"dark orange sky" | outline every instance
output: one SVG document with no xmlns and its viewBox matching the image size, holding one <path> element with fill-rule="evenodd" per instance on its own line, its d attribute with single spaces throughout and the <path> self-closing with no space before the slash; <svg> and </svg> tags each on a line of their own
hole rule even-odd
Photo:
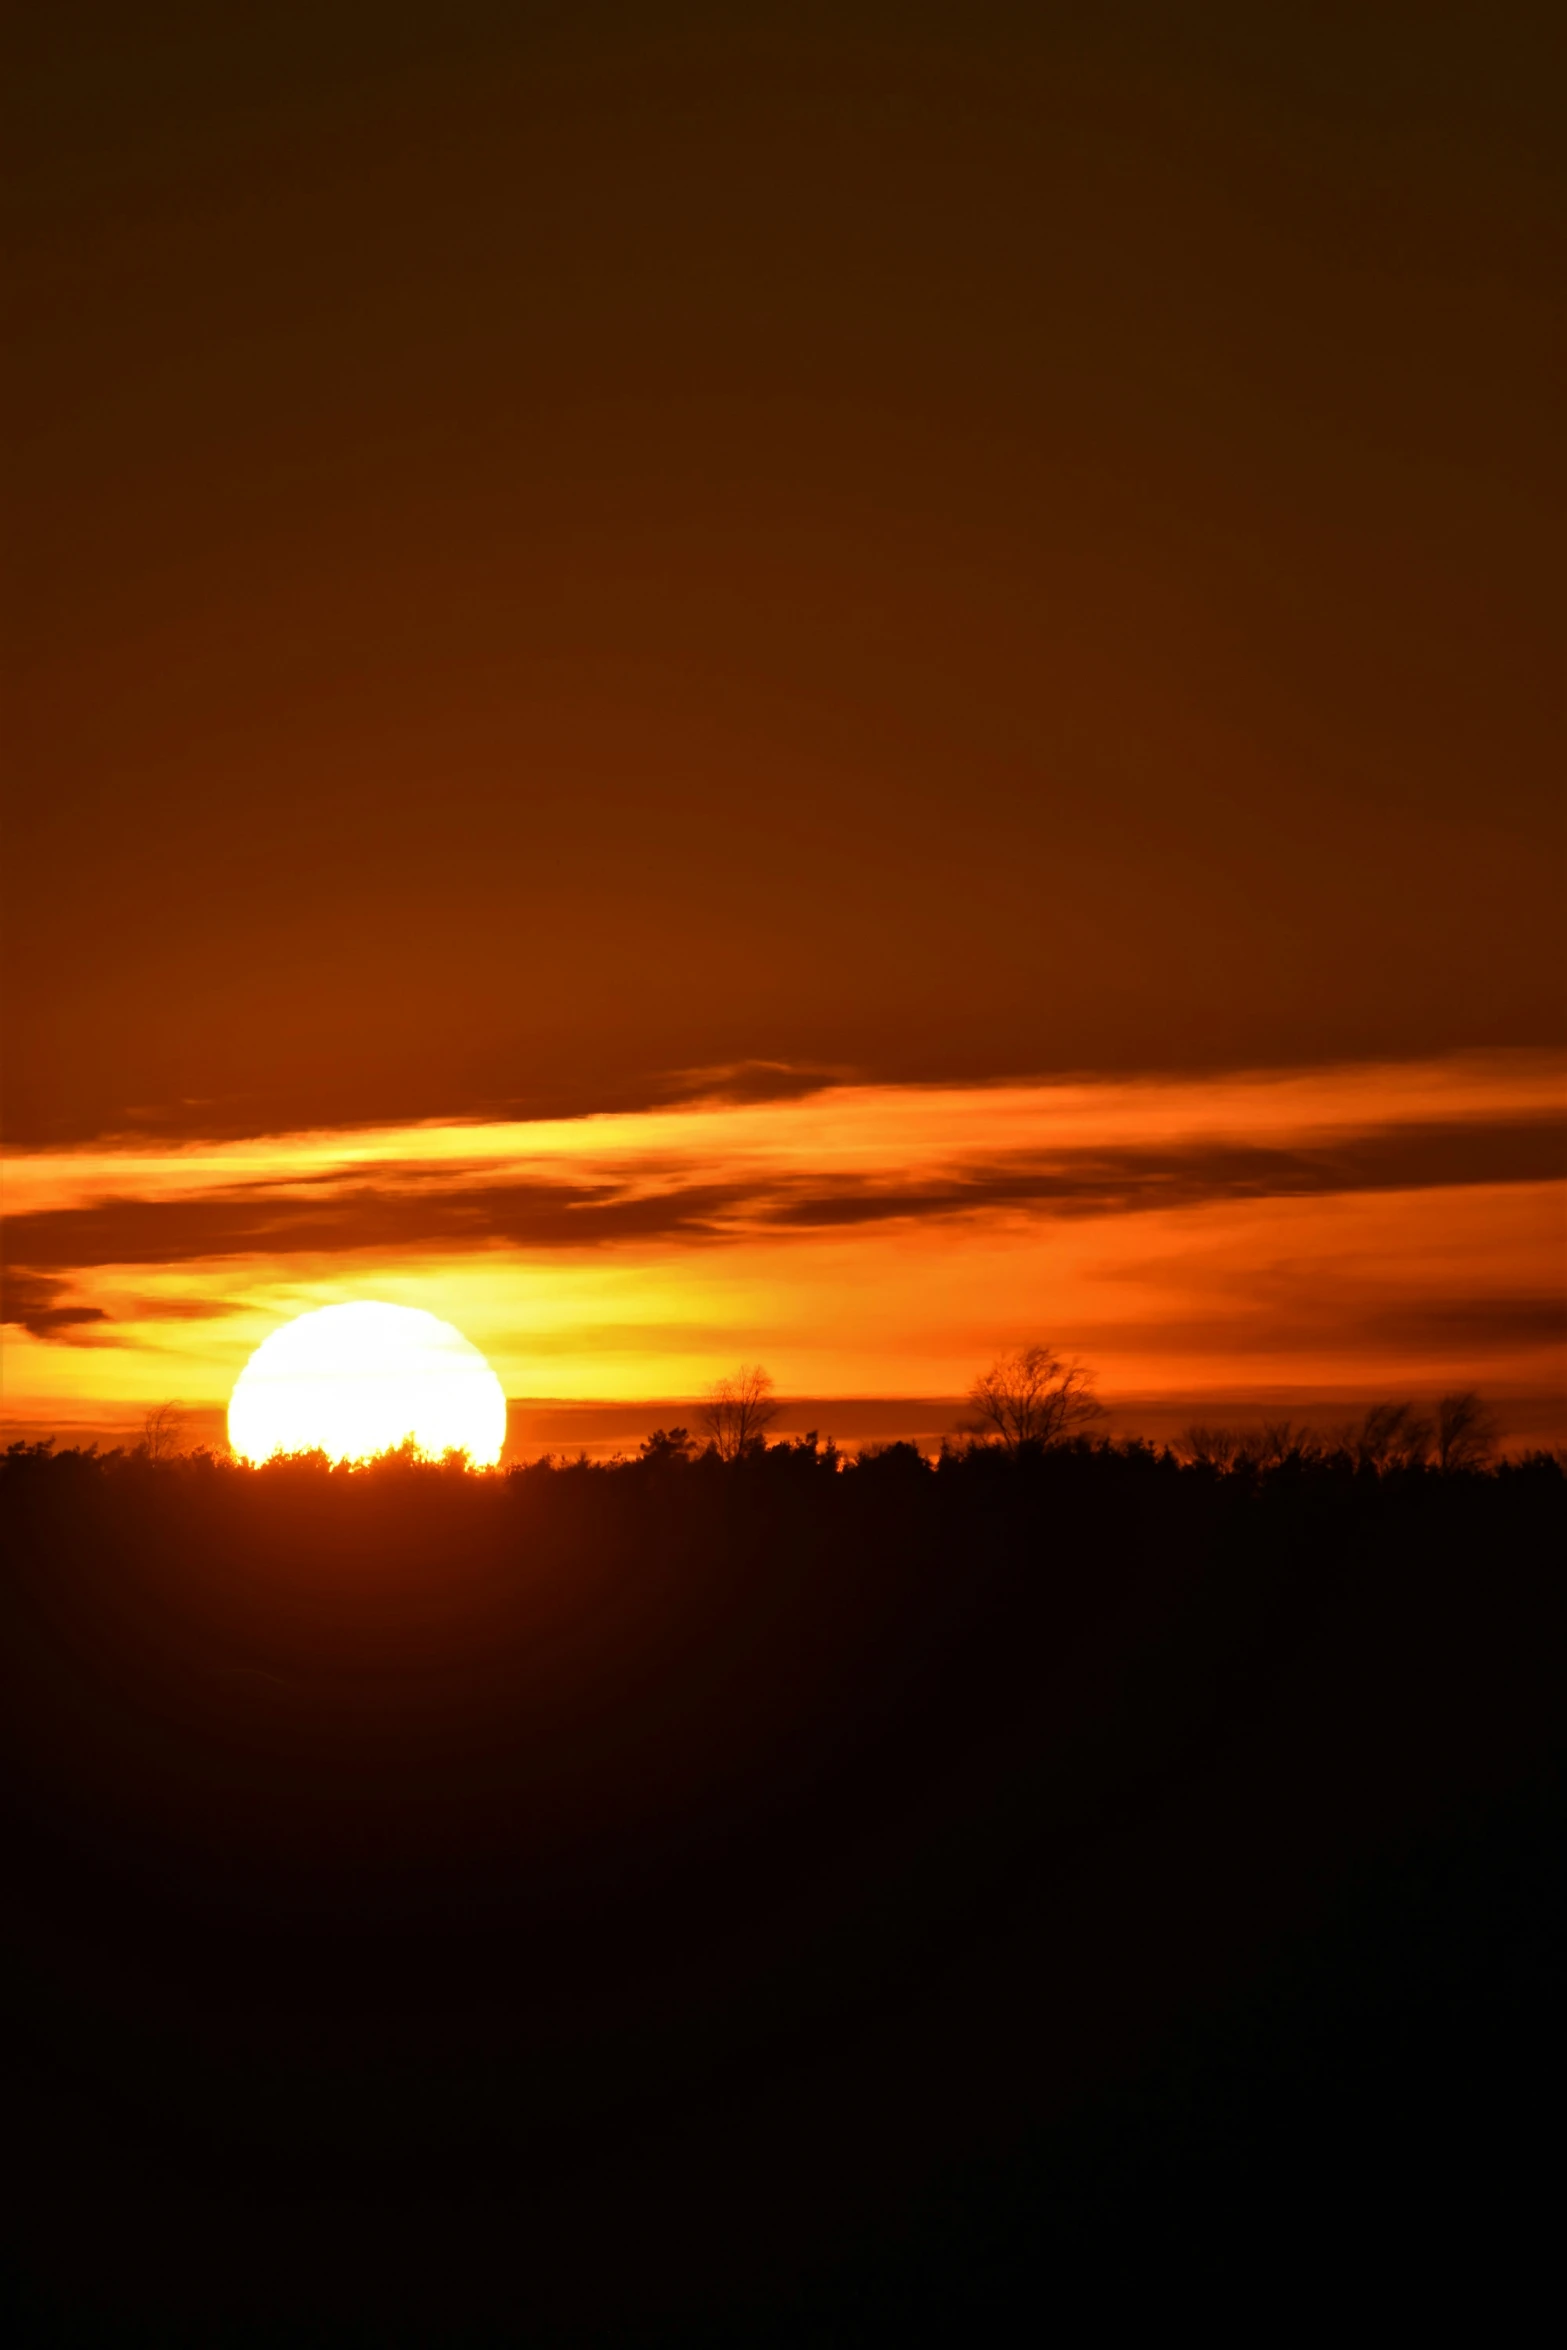
<svg viewBox="0 0 1567 2350">
<path fill-rule="evenodd" d="M 1549 920 L 1557 901 L 1548 344 L 1544 12 L 1334 8 L 662 7 L 49 9 L 22 27 L 22 296 L 7 1107 L 15 1142 L 636 1104 L 680 1087 L 670 1073 L 751 1059 L 892 1080 L 1318 1062 L 1547 1041 L 1557 1030 Z"/>
</svg>

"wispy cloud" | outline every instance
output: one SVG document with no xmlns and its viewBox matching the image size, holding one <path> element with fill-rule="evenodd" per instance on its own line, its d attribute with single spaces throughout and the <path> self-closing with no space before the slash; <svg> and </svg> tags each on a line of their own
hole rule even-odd
<svg viewBox="0 0 1567 2350">
<path fill-rule="evenodd" d="M 327 1287 L 418 1283 L 527 1317 L 539 1361 L 589 1349 L 607 1314 L 628 1334 L 607 1351 L 625 1364 L 645 1323 L 645 1387 L 670 1379 L 678 1346 L 757 1349 L 830 1274 L 839 1299 L 862 1290 L 884 1384 L 903 1347 L 909 1388 L 942 1392 L 964 1347 L 985 1343 L 980 1299 L 1037 1296 L 1056 1330 L 1064 1311 L 1098 1342 L 1196 1358 L 1352 1347 L 1441 1353 L 1549 1346 L 1557 1269 L 1536 1238 L 1536 1210 L 1504 1213 L 1498 1202 L 1546 1197 L 1567 1163 L 1562 1062 L 1522 1052 L 1432 1062 L 1204 1079 L 947 1088 L 823 1085 L 820 1071 L 715 1073 L 705 1098 L 586 1119 L 418 1125 L 142 1149 L 19 1154 L 10 1164 L 5 1313 L 45 1354 L 103 1361 L 105 1348 L 163 1347 L 151 1326 L 210 1325 L 216 1346 Z M 957 1334 L 932 1352 L 919 1315 Z M 823 1336 L 811 1356 L 813 1385 L 829 1372 Z M 817 1318 L 848 1323 L 855 1309 L 824 1304 Z M 1005 1304 L 995 1311 L 999 1339 L 1014 1334 Z"/>
<path fill-rule="evenodd" d="M 1563 1129 L 1544 1119 L 1506 1124 L 1413 1127 L 1347 1138 L 1318 1148 L 1216 1143 L 1196 1146 L 1001 1152 L 906 1176 L 890 1171 L 851 1177 L 762 1168 L 727 1182 L 682 1182 L 676 1169 L 643 1167 L 593 1183 L 558 1180 L 484 1181 L 474 1168 L 387 1166 L 370 1185 L 357 1168 L 302 1184 L 257 1181 L 197 1198 L 143 1199 L 125 1196 L 18 1217 L 9 1229 L 9 1261 L 31 1273 L 208 1259 L 498 1246 L 544 1250 L 637 1242 L 711 1243 L 771 1229 L 803 1232 L 1011 1211 L 1066 1215 L 1100 1215 L 1229 1199 L 1547 1180 L 1563 1165 Z M 11 1317 L 35 1328 L 24 1292 L 7 1306 Z"/>
<path fill-rule="evenodd" d="M 104 1325 L 110 1318 L 103 1307 L 69 1303 L 66 1283 L 62 1278 L 38 1274 L 30 1268 L 8 1265 L 4 1276 L 3 1299 L 5 1321 L 37 1337 L 64 1343 L 78 1343 L 87 1328 Z"/>
<path fill-rule="evenodd" d="M 592 1246 L 624 1240 L 715 1240 L 770 1226 L 814 1229 L 1009 1210 L 1101 1214 L 1220 1199 L 1552 1179 L 1567 1167 L 1567 1133 L 1559 1072 L 1534 1055 L 1378 1071 L 1335 1071 L 1208 1083 L 984 1088 L 819 1088 L 784 1101 L 708 1102 L 682 1110 L 530 1124 L 437 1126 L 337 1135 L 286 1136 L 204 1149 L 36 1154 L 13 1162 L 7 1260 L 37 1270 L 245 1255 L 501 1243 L 536 1248 Z"/>
</svg>

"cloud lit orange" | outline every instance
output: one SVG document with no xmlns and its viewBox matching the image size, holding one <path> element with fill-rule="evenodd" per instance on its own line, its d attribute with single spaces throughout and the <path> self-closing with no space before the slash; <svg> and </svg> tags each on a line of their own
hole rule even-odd
<svg viewBox="0 0 1567 2350">
<path fill-rule="evenodd" d="M 120 1409 L 169 1393 L 217 1403 L 250 1353 L 283 1317 L 369 1295 L 431 1311 L 473 1335 L 513 1396 L 637 1399 L 694 1394 L 733 1356 L 765 1357 L 784 1392 L 822 1396 L 956 1396 L 993 1350 L 1044 1333 L 1092 1355 L 1109 1399 L 1327 1395 L 1475 1379 L 1549 1416 L 1562 1379 L 1554 1282 L 1562 1212 L 1559 1061 L 1523 1053 L 1211 1079 L 954 1088 L 834 1086 L 767 1102 L 712 1099 L 673 1109 L 556 1121 L 439 1123 L 184 1146 L 18 1154 L 11 1166 L 9 1409 L 16 1420 Z"/>
</svg>

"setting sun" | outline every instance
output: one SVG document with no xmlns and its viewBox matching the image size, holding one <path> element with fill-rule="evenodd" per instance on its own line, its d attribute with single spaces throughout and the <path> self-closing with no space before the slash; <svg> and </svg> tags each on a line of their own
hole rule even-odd
<svg viewBox="0 0 1567 2350">
<path fill-rule="evenodd" d="M 506 1434 L 505 1392 L 482 1354 L 453 1326 L 420 1309 L 369 1301 L 328 1307 L 304 1314 L 277 1330 L 258 1347 L 235 1383 L 227 1417 L 233 1451 L 253 1463 L 287 1452 L 320 1450 L 336 1461 L 367 1458 L 411 1438 L 421 1452 L 434 1457 L 454 1448 L 465 1452 L 474 1467 L 498 1462 Z"/>
</svg>

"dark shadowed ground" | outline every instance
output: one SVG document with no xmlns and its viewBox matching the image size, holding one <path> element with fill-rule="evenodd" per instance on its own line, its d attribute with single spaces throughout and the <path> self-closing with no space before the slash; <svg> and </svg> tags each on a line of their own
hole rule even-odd
<svg viewBox="0 0 1567 2350">
<path fill-rule="evenodd" d="M 1544 1457 L 1485 1475 L 1356 1472 L 1339 1460 L 1221 1476 L 1134 1448 L 925 1464 L 901 1449 L 844 1470 L 806 1446 L 733 1462 L 662 1460 L 481 1478 L 394 1462 L 365 1472 L 13 1454 L 5 1466 L 8 1880 L 16 1899 L 19 2181 L 7 2212 L 27 2342 L 793 2344 L 1096 2338 L 1135 2318 L 1271 2340 L 1303 2324 L 1469 2312 L 1505 2338 L 1544 2271 L 1563 1915 L 1562 1472 Z"/>
</svg>

